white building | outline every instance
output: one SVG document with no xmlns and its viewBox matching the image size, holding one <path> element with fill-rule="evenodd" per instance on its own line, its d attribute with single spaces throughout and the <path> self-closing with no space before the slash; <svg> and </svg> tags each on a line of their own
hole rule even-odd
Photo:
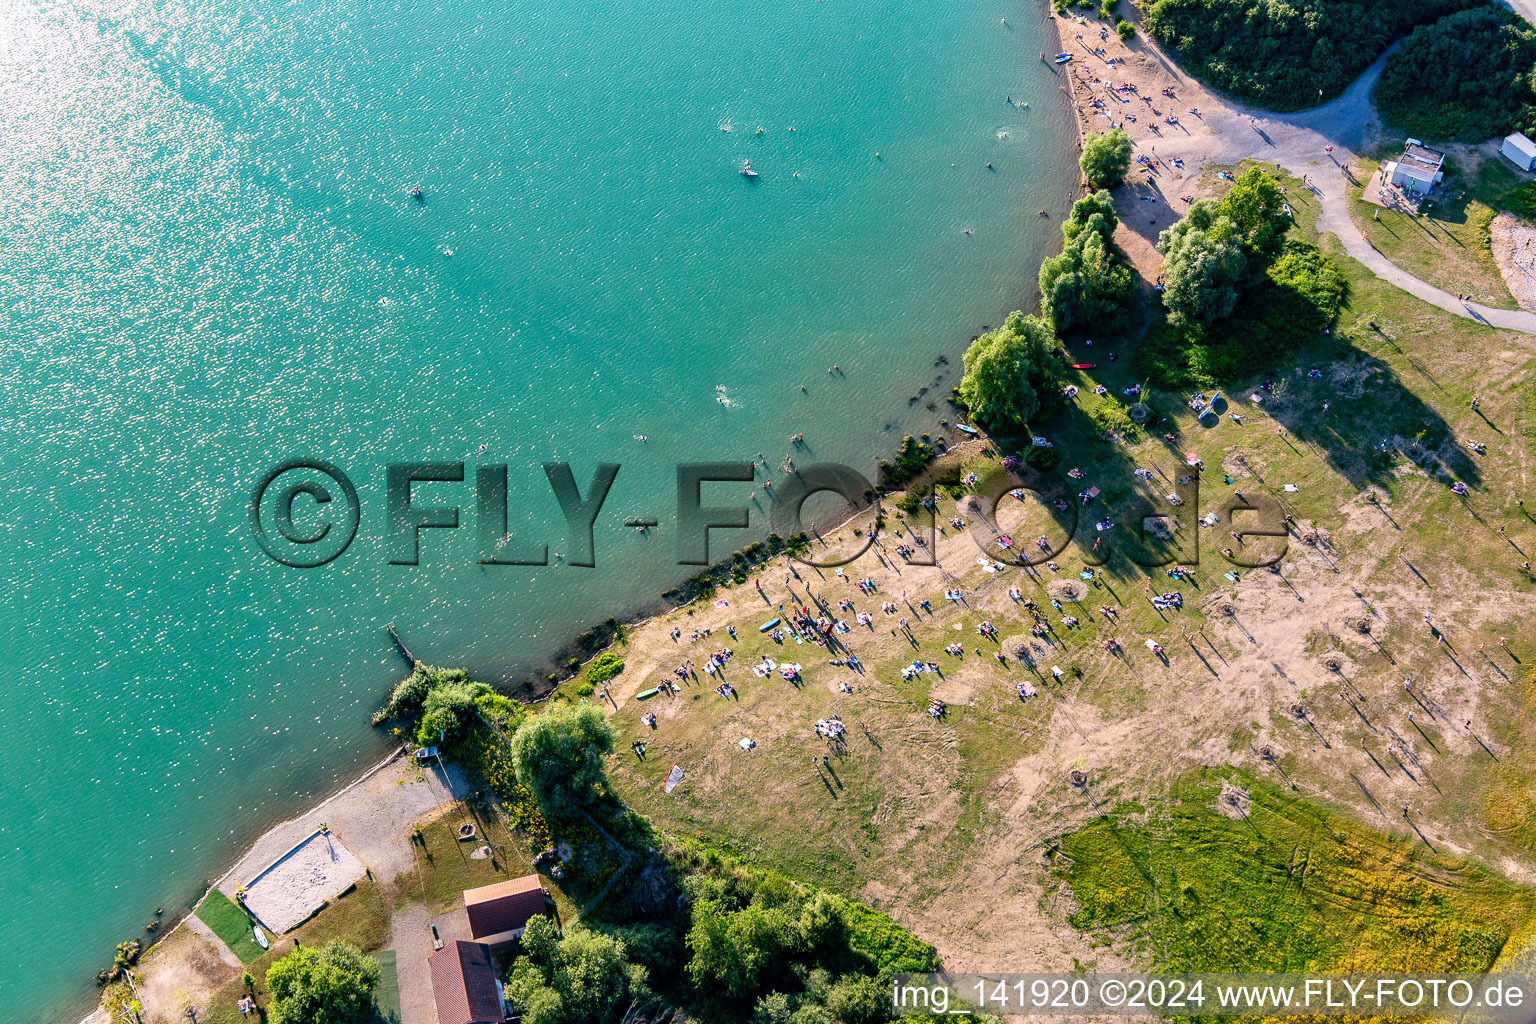
<svg viewBox="0 0 1536 1024">
<path fill-rule="evenodd" d="M 1512 161 L 1521 171 L 1530 171 L 1536 163 L 1536 143 L 1522 133 L 1515 133 L 1505 138 L 1501 150 L 1501 154 Z"/>
<path fill-rule="evenodd" d="M 1391 184 L 1422 194 L 1430 192 L 1443 178 L 1442 166 L 1445 158 L 1444 153 L 1425 146 L 1418 139 L 1407 139 L 1403 156 L 1386 164 L 1386 175 Z"/>
</svg>

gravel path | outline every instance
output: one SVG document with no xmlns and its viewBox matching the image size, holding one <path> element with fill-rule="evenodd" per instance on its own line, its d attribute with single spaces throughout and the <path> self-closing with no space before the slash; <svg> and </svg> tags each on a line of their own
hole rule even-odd
<svg viewBox="0 0 1536 1024">
<path fill-rule="evenodd" d="M 1308 175 L 1320 200 L 1319 231 L 1335 233 L 1347 253 L 1381 279 L 1445 311 L 1497 327 L 1536 334 L 1536 312 L 1492 308 L 1461 300 L 1403 270 L 1370 245 L 1348 214 L 1346 170 L 1354 152 L 1361 149 L 1379 127 L 1369 96 L 1394 46 L 1380 56 L 1340 96 L 1318 107 L 1296 113 L 1282 114 L 1243 105 L 1214 92 L 1186 73 L 1162 53 L 1155 41 L 1142 35 L 1129 50 L 1155 61 L 1155 80 L 1145 83 L 1143 95 L 1157 96 L 1156 88 L 1167 84 L 1178 92 L 1178 107 L 1194 108 L 1199 114 L 1181 115 L 1183 134 L 1167 129 L 1161 138 L 1135 137 L 1136 150 L 1165 161 L 1175 156 L 1184 159 L 1188 174 L 1205 164 L 1234 164 L 1246 158 L 1281 166 L 1294 176 Z M 1536 14 L 1536 0 L 1518 0 L 1515 9 L 1528 18 Z M 1139 77 L 1133 66 L 1112 72 L 1117 80 L 1133 80 Z M 1122 208 L 1122 225 L 1131 226 L 1136 206 Z"/>
<path fill-rule="evenodd" d="M 391 949 L 397 953 L 397 974 L 401 1006 L 401 1024 L 436 1024 L 436 1010 L 428 961 L 433 952 L 430 925 L 431 914 L 428 908 L 418 903 L 412 903 L 396 911 L 392 923 Z"/>
</svg>

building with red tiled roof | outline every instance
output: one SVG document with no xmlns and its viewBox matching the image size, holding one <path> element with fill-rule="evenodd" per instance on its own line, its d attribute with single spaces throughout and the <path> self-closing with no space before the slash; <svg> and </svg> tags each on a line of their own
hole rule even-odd
<svg viewBox="0 0 1536 1024">
<path fill-rule="evenodd" d="M 454 940 L 428 958 L 439 1024 L 503 1024 L 508 1019 L 501 989 L 492 964 L 490 947 L 482 943 Z"/>
<path fill-rule="evenodd" d="M 508 944 L 520 938 L 529 920 L 535 916 L 547 914 L 550 909 L 550 900 L 537 875 L 530 875 L 464 891 L 463 895 L 472 938 L 493 947 Z"/>
</svg>

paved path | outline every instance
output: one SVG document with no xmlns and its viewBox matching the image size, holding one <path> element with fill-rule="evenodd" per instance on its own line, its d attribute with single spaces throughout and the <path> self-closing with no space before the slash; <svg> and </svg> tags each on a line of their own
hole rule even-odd
<svg viewBox="0 0 1536 1024">
<path fill-rule="evenodd" d="M 1325 104 L 1302 112 L 1284 114 L 1246 107 L 1211 92 L 1163 55 L 1154 41 L 1146 39 L 1146 48 L 1154 50 L 1186 96 L 1203 96 L 1211 109 L 1202 109 L 1201 123 L 1216 137 L 1206 143 L 1207 157 L 1220 164 L 1251 158 L 1281 166 L 1297 177 L 1308 174 L 1320 199 L 1319 232 L 1331 232 L 1339 238 L 1346 252 L 1383 280 L 1453 314 L 1494 326 L 1536 335 L 1536 312 L 1498 309 L 1462 301 L 1403 270 L 1369 244 L 1348 213 L 1346 168 L 1353 153 L 1364 145 L 1377 121 L 1369 96 L 1394 46 L 1384 53 L 1339 96 Z M 1536 0 L 1511 0 L 1517 12 L 1536 23 Z"/>
</svg>

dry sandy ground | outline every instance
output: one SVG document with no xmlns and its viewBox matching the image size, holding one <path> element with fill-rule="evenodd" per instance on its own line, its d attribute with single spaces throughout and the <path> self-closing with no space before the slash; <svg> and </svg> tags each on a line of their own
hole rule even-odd
<svg viewBox="0 0 1536 1024">
<path fill-rule="evenodd" d="M 1281 574 L 1247 572 L 1239 585 L 1223 584 L 1218 567 L 1196 570 L 1202 585 L 1193 595 L 1210 624 L 1185 636 L 1175 626 L 1155 635 L 1169 651 L 1168 665 L 1141 649 L 1143 634 L 1126 631 L 1124 659 L 1084 650 L 1045 658 L 1086 660 L 1089 680 L 1133 673 L 1146 682 L 1145 707 L 1110 710 L 1076 692 L 1062 700 L 1042 750 L 1019 759 L 986 794 L 996 828 L 962 863 L 942 872 L 943 892 L 924 900 L 913 893 L 935 873 L 921 862 L 901 876 L 899 863 L 860 894 L 937 946 L 950 970 L 996 970 L 1025 963 L 1035 970 L 1072 970 L 1075 960 L 1103 971 L 1134 966 L 1069 926 L 1040 852 L 1069 822 L 1098 812 L 1102 780 L 1133 779 L 1148 788 L 1195 765 L 1249 764 L 1262 773 L 1261 747 L 1328 769 L 1335 779 L 1358 775 L 1360 788 L 1303 791 L 1330 804 L 1354 802 L 1356 815 L 1391 831 L 1403 826 L 1390 811 L 1422 804 L 1423 794 L 1408 772 L 1382 774 L 1352 732 L 1322 731 L 1275 713 L 1304 700 L 1348 700 L 1358 686 L 1379 701 L 1399 679 L 1360 679 L 1355 662 L 1395 625 L 1417 620 L 1431 594 L 1413 585 L 1381 586 L 1380 573 L 1390 572 L 1396 535 L 1382 529 L 1382 511 L 1360 498 L 1339 510 L 1338 544 L 1312 522 L 1300 521 Z M 977 564 L 975 535 L 969 530 L 938 539 L 936 568 L 880 561 L 873 552 L 848 569 L 851 576 L 875 578 L 881 591 L 870 596 L 799 566 L 804 581 L 785 582 L 782 562 L 762 574 L 764 599 L 749 585 L 732 590 L 726 608 L 704 602 L 634 629 L 625 654 L 631 666 L 614 688 L 614 714 L 628 727 L 643 710 L 658 715 L 658 729 L 642 731 L 662 762 L 685 761 L 691 785 L 747 788 L 751 761 L 781 742 L 821 750 L 792 711 L 756 721 L 738 711 L 700 747 L 674 749 L 668 740 L 700 712 L 686 687 L 681 697 L 635 702 L 634 693 L 652 686 L 686 658 L 699 668 L 710 651 L 732 643 L 724 627 L 733 622 L 744 640 L 780 601 L 802 604 L 813 591 L 834 602 L 845 596 L 875 616 L 875 631 L 856 628 L 849 641 L 868 664 L 900 616 L 915 622 L 920 646 L 911 656 L 943 661 L 942 643 L 955 637 L 974 647 L 977 638 L 946 632 L 944 590 L 961 586 L 970 608 L 992 616 L 1006 634 L 1022 632 L 1006 589 L 1016 585 L 1040 601 L 1041 583 L 1016 567 L 988 575 Z M 1482 689 L 1505 683 L 1493 658 L 1466 665 L 1462 680 L 1406 664 L 1445 739 L 1434 757 L 1420 749 L 1425 767 L 1442 757 L 1464 762 L 1480 750 L 1460 722 L 1479 719 Z M 1527 614 L 1536 613 L 1533 595 L 1479 597 L 1477 589 L 1446 578 L 1435 608 L 1465 631 L 1508 620 L 1511 599 Z M 821 648 L 786 646 L 778 657 L 803 663 L 806 685 L 793 696 L 803 720 L 813 720 L 845 671 L 828 667 Z M 963 669 L 947 667 L 944 688 L 954 703 L 986 705 L 1012 682 L 985 659 Z M 935 753 L 935 743 L 900 741 L 881 735 L 880 772 L 893 780 Z M 850 732 L 858 739 L 861 701 L 890 697 L 877 678 L 860 677 L 855 695 L 837 698 Z M 931 772 L 922 785 L 929 831 L 953 818 L 940 772 Z M 882 843 L 917 856 L 920 834 L 885 833 L 902 823 L 881 818 Z M 737 658 L 730 674 L 741 688 L 779 685 L 777 679 L 758 682 L 746 672 L 756 657 Z M 1066 772 L 1076 765 L 1088 770 L 1092 781 L 1085 791 L 1066 785 Z M 757 738 L 760 751 L 744 757 L 734 746 L 741 734 Z M 911 613 L 904 604 L 932 599 L 940 617 Z M 1231 748 L 1234 729 L 1256 727 L 1246 750 Z M 1100 591 L 1069 612 L 1088 617 L 1105 596 Z M 1466 843 L 1442 834 L 1435 841 L 1444 849 L 1466 854 Z M 825 537 L 833 548 L 851 540 L 848 529 Z M 1063 576 L 1072 577 L 1078 559 L 1062 556 Z M 838 767 L 844 778 L 861 769 L 851 760 Z M 881 614 L 884 600 L 898 601 L 898 613 Z M 676 643 L 665 632 L 675 624 L 685 632 Z M 712 634 L 691 642 L 693 631 L 707 628 Z"/>
<path fill-rule="evenodd" d="M 447 802 L 461 797 L 468 791 L 461 774 L 450 765 L 446 774 L 436 764 L 423 768 L 411 759 L 401 758 L 387 764 L 301 816 L 274 827 L 261 837 L 216 884 L 229 895 L 324 823 L 375 877 L 388 881 L 414 866 L 406 834 L 410 824 Z"/>
<path fill-rule="evenodd" d="M 368 870 L 329 830 L 313 833 L 246 885 L 245 906 L 270 933 L 279 936 L 303 923 L 327 902 L 363 878 Z"/>
<path fill-rule="evenodd" d="M 1499 213 L 1491 222 L 1491 243 L 1494 256 L 1506 285 L 1521 308 L 1536 310 L 1536 226 L 1525 223 L 1507 213 Z"/>
</svg>

